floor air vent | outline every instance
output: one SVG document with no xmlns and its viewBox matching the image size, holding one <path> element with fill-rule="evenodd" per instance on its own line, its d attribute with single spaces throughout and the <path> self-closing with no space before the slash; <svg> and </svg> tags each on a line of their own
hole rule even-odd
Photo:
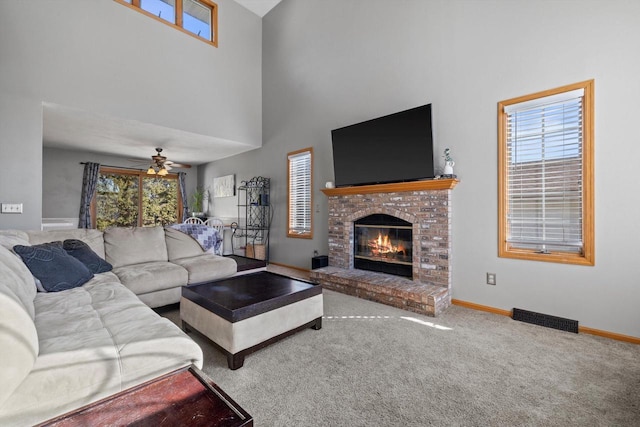
<svg viewBox="0 0 640 427">
<path fill-rule="evenodd" d="M 564 331 L 578 333 L 578 321 L 529 311 L 516 308 L 513 308 L 512 317 L 515 320 Z"/>
</svg>

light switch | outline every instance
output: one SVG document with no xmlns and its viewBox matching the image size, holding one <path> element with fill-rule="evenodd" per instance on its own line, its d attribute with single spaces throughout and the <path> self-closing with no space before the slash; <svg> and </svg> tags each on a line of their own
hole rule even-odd
<svg viewBox="0 0 640 427">
<path fill-rule="evenodd" d="M 0 212 L 4 214 L 22 214 L 23 212 L 23 204 L 21 203 L 2 203 L 1 205 Z"/>
</svg>

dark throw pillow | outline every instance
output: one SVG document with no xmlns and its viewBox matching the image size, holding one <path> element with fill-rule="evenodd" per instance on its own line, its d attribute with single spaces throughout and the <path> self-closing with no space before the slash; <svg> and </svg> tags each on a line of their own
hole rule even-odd
<svg viewBox="0 0 640 427">
<path fill-rule="evenodd" d="M 63 248 L 67 253 L 81 262 L 93 273 L 95 274 L 107 272 L 112 270 L 112 265 L 103 259 L 92 250 L 87 243 L 77 239 L 66 239 L 63 244 Z"/>
<path fill-rule="evenodd" d="M 93 273 L 81 262 L 67 253 L 64 249 L 61 241 L 29 246 L 17 245 L 13 247 L 14 252 L 18 254 L 34 276 L 40 280 L 44 289 L 50 292 L 55 292 L 74 288 L 82 285 L 88 281 L 93 277 Z"/>
</svg>

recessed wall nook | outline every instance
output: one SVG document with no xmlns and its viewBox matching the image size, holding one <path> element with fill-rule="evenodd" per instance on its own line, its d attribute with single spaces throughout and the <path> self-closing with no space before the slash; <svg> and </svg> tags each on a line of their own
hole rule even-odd
<svg viewBox="0 0 640 427">
<path fill-rule="evenodd" d="M 311 280 L 329 289 L 431 316 L 437 316 L 451 304 L 451 191 L 459 181 L 455 179 L 437 179 L 411 182 L 322 189 L 323 193 L 328 197 L 328 230 L 329 266 L 311 271 Z M 368 227 L 364 239 L 361 230 L 363 218 Z M 410 249 L 402 240 L 411 235 Z M 390 217 L 390 224 L 386 225 L 379 222 Z"/>
</svg>

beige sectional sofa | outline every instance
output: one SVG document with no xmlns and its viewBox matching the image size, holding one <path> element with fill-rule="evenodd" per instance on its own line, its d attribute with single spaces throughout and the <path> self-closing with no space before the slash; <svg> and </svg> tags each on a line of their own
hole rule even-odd
<svg viewBox="0 0 640 427">
<path fill-rule="evenodd" d="M 95 230 L 31 231 L 0 230 L 0 406 L 0 425 L 30 425 L 46 420 L 181 367 L 193 364 L 202 367 L 202 350 L 174 324 L 158 315 L 150 308 L 180 301 L 180 286 L 233 275 L 237 269 L 233 260 L 205 253 L 193 239 L 175 230 L 157 228 L 117 228 L 102 232 Z M 113 271 L 98 274 L 81 286 L 58 292 L 37 292 L 33 275 L 19 257 L 8 248 L 15 244 L 37 244 L 66 239 L 81 239 L 97 254 L 113 265 Z"/>
<path fill-rule="evenodd" d="M 0 231 L 0 237 L 3 233 L 12 234 L 27 241 L 32 245 L 69 239 L 78 239 L 84 241 L 98 255 L 113 265 L 113 272 L 121 283 L 135 293 L 143 302 L 151 307 L 157 307 L 180 302 L 181 286 L 229 277 L 236 273 L 237 266 L 233 259 L 213 255 L 205 252 L 195 239 L 175 229 L 158 227 L 114 227 L 104 231 L 85 229 L 50 231 Z"/>
</svg>

